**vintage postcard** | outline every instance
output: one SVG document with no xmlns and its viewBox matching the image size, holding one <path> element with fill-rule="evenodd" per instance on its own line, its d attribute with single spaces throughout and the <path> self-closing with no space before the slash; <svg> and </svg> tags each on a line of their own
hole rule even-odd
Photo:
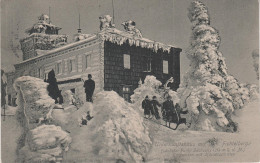
<svg viewBox="0 0 260 163">
<path fill-rule="evenodd" d="M 142 163 L 219 162 L 260 162 L 260 157 L 259 47 L 259 0 L 253 0 L 145 0 L 1 0 L 1 163 Z"/>
</svg>

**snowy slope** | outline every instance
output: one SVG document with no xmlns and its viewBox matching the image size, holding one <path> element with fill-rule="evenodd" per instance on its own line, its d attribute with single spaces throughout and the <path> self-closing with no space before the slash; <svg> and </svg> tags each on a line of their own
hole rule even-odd
<svg viewBox="0 0 260 163">
<path fill-rule="evenodd" d="M 235 133 L 217 132 L 198 131 L 186 130 L 182 130 L 180 129 L 176 131 L 160 126 L 150 122 L 146 122 L 147 125 L 154 126 L 153 137 L 153 146 L 147 157 L 147 161 L 155 163 L 160 162 L 229 162 L 245 162 L 260 161 L 260 137 L 259 139 L 260 132 L 260 128 L 258 124 L 260 124 L 260 101 L 256 100 L 249 103 L 242 109 L 235 112 L 236 115 L 233 117 L 239 124 L 239 132 Z M 227 151 L 223 151 L 223 149 L 231 151 L 229 157 Z M 202 156 L 196 156 L 194 155 L 202 152 Z M 208 142 L 216 142 L 215 146 Z M 198 146 L 198 144 L 205 144 L 202 146 Z M 240 147 L 243 151 L 238 151 Z M 237 143 L 236 145 L 232 145 L 232 143 Z M 233 152 L 232 150 L 236 150 Z"/>
</svg>

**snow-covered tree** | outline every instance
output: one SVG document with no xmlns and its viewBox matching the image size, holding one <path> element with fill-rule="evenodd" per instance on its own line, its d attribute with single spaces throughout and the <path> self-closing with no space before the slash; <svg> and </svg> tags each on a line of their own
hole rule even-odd
<svg viewBox="0 0 260 163">
<path fill-rule="evenodd" d="M 214 28 L 210 26 L 210 19 L 207 7 L 201 2 L 195 1 L 190 4 L 188 16 L 192 24 L 192 35 L 190 39 L 190 46 L 186 52 L 187 56 L 190 61 L 190 67 L 188 71 L 185 75 L 179 89 L 177 91 L 181 100 L 180 103 L 181 107 L 188 110 L 191 123 L 191 128 L 198 130 L 221 131 L 227 131 L 228 127 L 234 128 L 231 117 L 233 111 L 242 107 L 249 99 L 248 89 L 237 81 L 234 77 L 228 74 L 227 69 L 223 55 L 219 50 L 221 40 L 218 31 Z"/>
<path fill-rule="evenodd" d="M 131 101 L 137 106 L 141 107 L 141 104 L 145 97 L 148 96 L 151 100 L 153 96 L 158 96 L 156 97 L 160 99 L 161 94 L 160 96 L 159 88 L 162 84 L 158 79 L 157 81 L 156 77 L 148 75 L 145 79 L 143 85 L 142 83 L 138 83 L 140 84 L 138 88 L 134 90 L 134 94 L 132 95 L 131 96 Z"/>
<path fill-rule="evenodd" d="M 150 100 L 151 100 L 153 96 L 156 96 L 159 103 L 163 103 L 167 98 L 167 96 L 171 96 L 174 103 L 175 104 L 179 102 L 179 98 L 177 94 L 177 92 L 173 91 L 169 88 L 166 86 L 163 87 L 161 82 L 160 81 L 156 79 L 156 77 L 151 75 L 147 75 L 144 81 L 144 83 L 139 83 L 139 87 L 138 88 L 134 90 L 134 94 L 131 96 L 131 100 L 136 107 L 140 109 L 141 109 L 141 104 L 143 100 L 144 100 L 146 96 L 149 96 Z"/>
<path fill-rule="evenodd" d="M 256 72 L 257 78 L 259 81 L 259 49 L 257 49 L 252 52 L 253 64 L 254 68 Z"/>
</svg>

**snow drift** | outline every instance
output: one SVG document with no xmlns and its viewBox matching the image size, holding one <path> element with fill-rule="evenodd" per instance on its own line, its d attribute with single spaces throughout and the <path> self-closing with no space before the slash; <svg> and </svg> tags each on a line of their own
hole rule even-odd
<svg viewBox="0 0 260 163">
<path fill-rule="evenodd" d="M 75 128 L 76 127 L 71 128 L 71 134 L 73 141 L 71 145 L 71 149 L 66 156 L 65 162 L 66 161 L 76 160 L 80 161 L 82 157 L 87 159 L 83 160 L 86 162 L 90 161 L 95 162 L 100 158 L 109 162 L 115 162 L 118 160 L 123 160 L 129 162 L 141 162 L 144 156 L 148 151 L 152 143 L 149 137 L 149 133 L 143 124 L 143 118 L 139 115 L 137 111 L 132 108 L 129 103 L 125 102 L 123 98 L 119 96 L 116 92 L 112 91 L 108 92 L 106 91 L 102 91 L 96 95 L 96 99 L 93 104 L 93 114 L 91 114 L 94 118 L 89 121 L 86 126 L 79 127 Z M 87 105 L 82 106 L 79 110 L 74 113 L 73 114 L 71 119 L 75 119 L 82 116 L 76 112 L 85 112 L 91 110 L 91 103 L 87 103 Z"/>
<path fill-rule="evenodd" d="M 71 139 L 68 133 L 62 130 L 61 127 L 53 125 L 52 116 L 51 117 L 52 110 L 56 107 L 52 98 L 48 96 L 47 87 L 48 84 L 44 82 L 40 79 L 28 76 L 22 76 L 15 81 L 14 86 L 18 94 L 18 104 L 17 117 L 23 129 L 23 132 L 20 138 L 18 145 L 18 158 L 19 162 L 58 162 L 62 160 L 63 153 L 68 150 Z"/>
</svg>

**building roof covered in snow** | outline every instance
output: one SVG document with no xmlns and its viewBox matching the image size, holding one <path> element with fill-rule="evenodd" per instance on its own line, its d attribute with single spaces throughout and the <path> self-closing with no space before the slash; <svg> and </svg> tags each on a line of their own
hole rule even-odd
<svg viewBox="0 0 260 163">
<path fill-rule="evenodd" d="M 103 15 L 105 16 L 99 18 L 100 20 L 100 31 L 96 33 L 92 34 L 82 34 L 81 32 L 75 35 L 75 39 L 74 37 L 75 42 L 70 43 L 54 49 L 43 51 L 36 56 L 32 58 L 28 59 L 17 64 L 15 66 L 32 61 L 38 58 L 58 52 L 62 52 L 61 51 L 70 49 L 83 44 L 91 41 L 97 39 L 104 41 L 108 41 L 116 44 L 121 45 L 125 43 L 129 44 L 131 46 L 135 46 L 150 49 L 156 52 L 160 49 L 169 53 L 171 49 L 171 48 L 175 48 L 174 46 L 165 44 L 152 40 L 143 37 L 140 31 L 135 26 L 135 22 L 130 20 L 122 23 L 124 27 L 125 31 L 122 31 L 116 28 L 115 29 L 115 25 L 111 23 L 112 19 L 109 15 Z M 48 17 L 44 17 L 44 15 L 41 16 L 43 17 L 39 18 L 39 23 L 45 23 L 48 19 Z"/>
<path fill-rule="evenodd" d="M 34 24 L 31 28 L 28 28 L 25 32 L 30 35 L 34 33 L 39 33 L 54 34 L 58 34 L 58 32 L 61 28 L 56 26 L 52 24 L 48 15 L 44 14 L 42 14 L 42 15 L 38 17 L 38 23 Z"/>
</svg>

